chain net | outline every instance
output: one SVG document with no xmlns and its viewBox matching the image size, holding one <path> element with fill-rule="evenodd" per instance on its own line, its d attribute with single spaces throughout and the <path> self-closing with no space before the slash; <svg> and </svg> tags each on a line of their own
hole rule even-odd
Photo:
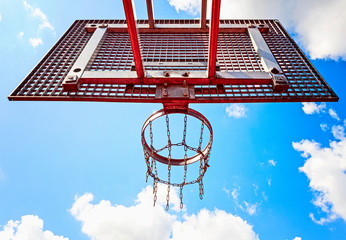
<svg viewBox="0 0 346 240">
<path fill-rule="evenodd" d="M 158 183 L 162 183 L 167 185 L 166 206 L 166 211 L 169 211 L 169 205 L 171 186 L 179 188 L 180 208 L 183 208 L 183 189 L 185 185 L 195 184 L 199 183 L 199 196 L 202 200 L 204 192 L 203 178 L 209 165 L 210 154 L 212 143 L 212 129 L 210 124 L 205 117 L 196 111 L 191 109 L 189 109 L 184 115 L 184 123 L 182 141 L 173 143 L 171 140 L 170 123 L 169 115 L 173 113 L 166 113 L 162 110 L 159 111 L 150 116 L 143 126 L 142 131 L 142 142 L 144 151 L 144 155 L 147 168 L 146 177 L 147 182 L 150 175 L 153 180 L 153 205 L 155 206 L 157 199 L 157 193 Z M 161 116 L 165 116 L 166 131 L 168 143 L 163 147 L 157 150 L 154 146 L 153 121 Z M 193 147 L 188 145 L 186 140 L 188 115 L 195 117 L 201 121 L 199 141 L 198 142 L 198 147 Z M 192 180 L 187 180 L 188 165 L 196 162 L 199 165 L 197 178 Z M 183 167 L 183 176 L 181 181 L 172 181 L 171 175 L 172 173 L 172 167 Z M 172 159 L 172 147 L 176 146 L 184 150 L 184 157 L 180 159 Z M 157 165 L 160 162 L 167 165 L 167 181 L 160 175 L 159 177 Z M 203 139 L 203 134 L 205 127 L 207 125 L 209 132 L 209 140 L 204 149 L 202 149 Z M 144 131 L 149 126 L 150 143 L 147 143 L 144 135 Z M 188 150 L 196 154 L 192 157 L 188 157 Z M 163 151 L 166 151 L 168 157 L 163 157 Z"/>
</svg>

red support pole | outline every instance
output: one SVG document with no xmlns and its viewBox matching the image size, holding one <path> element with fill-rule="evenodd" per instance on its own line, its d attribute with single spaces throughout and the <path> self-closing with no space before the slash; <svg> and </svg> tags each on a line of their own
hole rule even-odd
<svg viewBox="0 0 346 240">
<path fill-rule="evenodd" d="M 208 78 L 213 78 L 215 77 L 216 65 L 217 47 L 218 41 L 219 25 L 220 13 L 221 0 L 213 0 L 212 5 L 211 21 L 210 25 L 209 38 L 209 48 L 208 69 Z"/>
<path fill-rule="evenodd" d="M 147 5 L 147 9 L 148 17 L 149 28 L 153 28 L 155 27 L 154 24 L 154 14 L 152 0 L 146 0 Z"/>
<path fill-rule="evenodd" d="M 144 70 L 141 55 L 139 44 L 138 36 L 137 32 L 136 23 L 134 12 L 134 7 L 132 1 L 133 0 L 123 0 L 124 10 L 125 12 L 128 29 L 128 31 L 131 43 L 133 54 L 138 79 L 139 78 L 143 78 L 144 76 Z"/>
<path fill-rule="evenodd" d="M 201 18 L 200 20 L 201 28 L 206 28 L 206 20 L 207 4 L 207 0 L 201 0 Z"/>
</svg>

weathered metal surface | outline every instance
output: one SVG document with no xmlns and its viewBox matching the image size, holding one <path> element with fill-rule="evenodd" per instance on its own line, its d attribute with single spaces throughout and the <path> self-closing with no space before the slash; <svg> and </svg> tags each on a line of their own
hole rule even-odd
<svg viewBox="0 0 346 240">
<path fill-rule="evenodd" d="M 219 31 L 217 47 L 217 62 L 221 71 L 216 71 L 215 79 L 211 81 L 206 74 L 207 68 L 204 63 L 208 61 L 208 46 L 209 34 L 198 27 L 199 32 L 191 32 L 181 33 L 139 32 L 139 41 L 142 48 L 141 55 L 143 63 L 143 72 L 147 72 L 147 76 L 140 81 L 131 69 L 134 59 L 130 38 L 128 32 L 110 32 L 112 26 L 127 25 L 125 20 L 77 20 L 68 30 L 16 89 L 9 96 L 9 100 L 50 101 L 80 101 L 137 102 L 178 103 L 177 99 L 163 98 L 156 98 L 156 88 L 167 82 L 171 84 L 183 84 L 184 80 L 194 92 L 187 98 L 181 99 L 186 103 L 273 102 L 326 101 L 337 101 L 338 97 L 316 70 L 277 20 L 220 20 L 220 26 L 240 26 L 241 32 L 230 31 L 226 32 Z M 282 92 L 274 92 L 273 76 L 268 73 L 263 61 L 257 52 L 248 32 L 249 25 L 267 26 L 267 31 L 260 31 L 264 41 L 275 59 L 288 83 L 288 89 Z M 107 30 L 90 60 L 79 78 L 80 84 L 77 91 L 66 91 L 63 87 L 63 82 L 74 68 L 74 63 L 83 58 L 84 51 L 88 52 L 86 47 L 95 34 L 94 30 L 90 31 L 85 27 L 94 25 L 97 27 L 101 24 L 107 24 Z M 199 26 L 200 20 L 155 20 L 155 27 L 161 24 L 166 25 L 194 25 Z M 148 20 L 138 20 L 138 25 L 146 25 L 149 32 Z M 102 78 L 99 83 L 91 83 L 93 79 Z M 171 72 L 168 78 L 163 75 L 165 71 Z M 184 72 L 189 72 L 189 76 L 181 76 Z M 182 77 L 175 77 L 176 73 Z M 209 20 L 206 26 L 210 26 Z"/>
</svg>

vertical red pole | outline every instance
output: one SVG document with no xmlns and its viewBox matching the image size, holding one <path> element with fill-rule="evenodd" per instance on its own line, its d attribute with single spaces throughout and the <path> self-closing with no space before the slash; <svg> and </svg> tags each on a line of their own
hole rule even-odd
<svg viewBox="0 0 346 240">
<path fill-rule="evenodd" d="M 201 18 L 200 20 L 201 28 L 206 28 L 206 20 L 207 4 L 207 0 L 200 0 L 202 1 L 201 4 Z"/>
<path fill-rule="evenodd" d="M 125 12 L 128 29 L 128 31 L 131 43 L 136 69 L 138 79 L 139 78 L 143 78 L 144 76 L 144 72 L 139 43 L 136 25 L 136 22 L 134 12 L 134 7 L 132 1 L 133 0 L 123 0 L 124 10 Z"/>
<path fill-rule="evenodd" d="M 146 0 L 147 7 L 148 19 L 149 24 L 149 28 L 153 28 L 155 27 L 154 24 L 154 14 L 152 0 Z"/>
<path fill-rule="evenodd" d="M 221 0 L 213 0 L 212 3 L 212 7 L 211 20 L 209 34 L 209 48 L 208 69 L 208 78 L 215 78 L 216 64 L 217 49 L 218 39 L 219 26 L 220 12 Z"/>
</svg>

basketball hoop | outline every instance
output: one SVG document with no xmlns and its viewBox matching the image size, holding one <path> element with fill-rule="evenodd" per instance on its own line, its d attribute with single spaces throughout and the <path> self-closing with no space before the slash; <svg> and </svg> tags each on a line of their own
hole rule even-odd
<svg viewBox="0 0 346 240">
<path fill-rule="evenodd" d="M 145 159 L 147 167 L 146 181 L 150 175 L 153 179 L 154 207 L 157 199 L 157 186 L 158 182 L 168 185 L 166 198 L 167 202 L 166 207 L 167 211 L 169 208 L 169 201 L 170 187 L 172 186 L 180 188 L 180 208 L 183 208 L 183 200 L 182 202 L 183 194 L 183 187 L 186 185 L 198 183 L 199 185 L 199 195 L 202 200 L 204 192 L 203 182 L 203 178 L 206 171 L 209 166 L 208 164 L 213 138 L 213 133 L 211 125 L 207 119 L 200 113 L 192 109 L 186 108 L 188 109 L 162 109 L 154 113 L 147 119 L 143 125 L 141 133 L 141 139 L 143 147 Z M 164 116 L 167 130 L 167 145 L 158 149 L 154 147 L 153 138 L 153 128 L 152 123 L 159 118 Z M 171 139 L 169 116 L 175 114 L 180 114 L 184 115 L 184 121 L 183 125 L 184 127 L 182 139 L 180 142 L 172 142 Z M 187 144 L 187 124 L 188 116 L 189 116 L 201 122 L 200 135 L 197 148 Z M 199 163 L 198 177 L 191 180 L 187 180 L 187 175 L 188 165 L 196 163 Z M 171 181 L 171 173 L 172 167 L 184 167 L 184 174 L 181 181 Z M 167 180 L 163 179 L 162 175 L 159 175 L 157 167 L 157 162 L 167 165 Z M 172 158 L 172 147 L 181 147 L 184 154 L 184 158 Z M 209 138 L 208 142 L 204 148 L 202 147 L 204 127 L 206 126 L 209 131 Z M 147 142 L 145 135 L 148 125 L 149 129 L 150 143 Z M 188 152 L 193 152 L 193 156 L 188 156 Z M 168 153 L 165 156 L 164 152 Z"/>
</svg>

